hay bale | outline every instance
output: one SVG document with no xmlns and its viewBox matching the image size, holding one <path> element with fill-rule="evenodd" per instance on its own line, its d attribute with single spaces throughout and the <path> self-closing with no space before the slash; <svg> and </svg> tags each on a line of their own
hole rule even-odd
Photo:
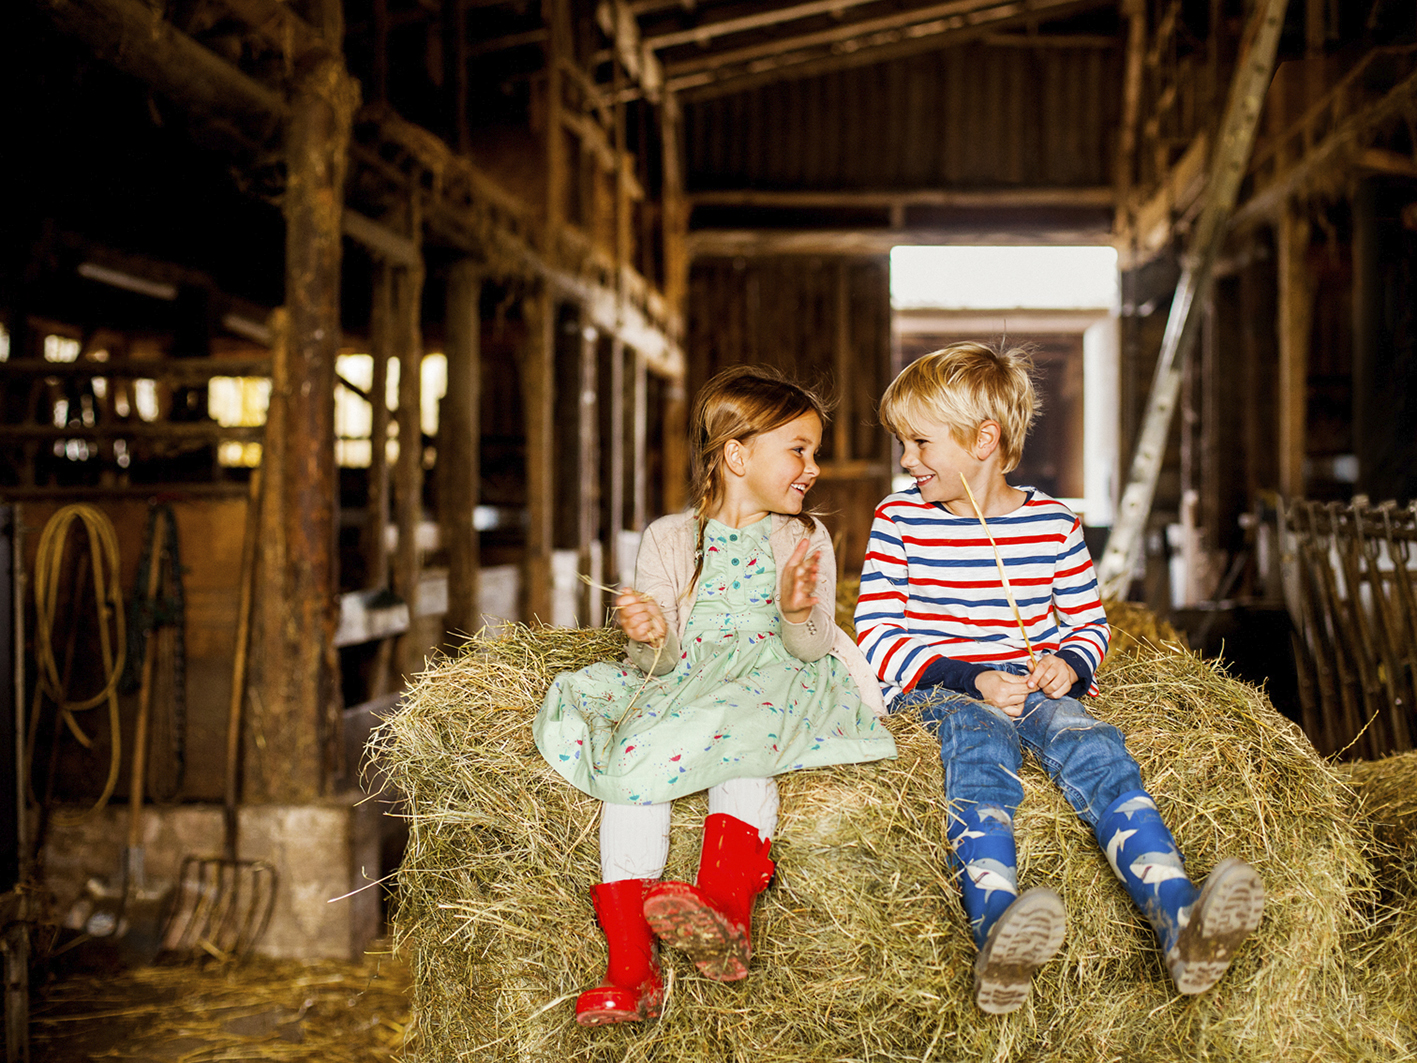
<svg viewBox="0 0 1417 1063">
<path fill-rule="evenodd" d="M 1357 794 L 1361 812 L 1371 823 L 1378 841 L 1397 852 L 1417 851 L 1417 750 L 1373 761 L 1356 761 L 1340 765 L 1339 770 Z"/>
<path fill-rule="evenodd" d="M 1198 878 L 1224 854 L 1248 858 L 1262 872 L 1270 898 L 1265 921 L 1218 989 L 1197 999 L 1175 996 L 1149 929 L 1131 906 L 1087 830 L 1039 769 L 1025 769 L 1026 802 L 1018 818 L 1021 881 L 1059 889 L 1071 922 L 1063 953 L 1040 974 L 1029 1006 L 1003 1019 L 983 1016 L 970 1003 L 972 946 L 945 863 L 938 743 L 908 714 L 888 721 L 900 752 L 897 760 L 781 775 L 782 816 L 774 851 L 779 873 L 757 905 L 753 970 L 741 984 L 705 981 L 676 952 L 665 955 L 670 991 L 664 1018 L 642 1026 L 586 1030 L 574 1024 L 573 1001 L 603 970 L 603 948 L 586 892 L 598 874 L 596 803 L 563 782 L 537 755 L 528 725 L 554 672 L 619 656 L 621 638 L 611 631 L 531 631 L 514 627 L 503 640 L 470 642 L 465 656 L 435 664 L 371 742 L 376 761 L 406 795 L 412 836 L 399 883 L 396 929 L 414 970 L 415 1060 L 624 1061 L 1019 1060 L 1281 1060 L 1410 1058 L 1417 1042 L 1410 1002 L 1394 991 L 1375 997 L 1351 948 L 1373 949 L 1367 904 L 1374 884 L 1344 786 L 1293 725 L 1277 714 L 1260 693 L 1188 653 L 1152 650 L 1117 662 L 1106 675 L 1098 713 L 1120 725 Z M 698 796 L 675 804 L 668 876 L 689 877 L 694 869 L 704 801 Z"/>
<path fill-rule="evenodd" d="M 1337 765 L 1339 771 L 1355 791 L 1358 809 L 1373 833 L 1370 852 L 1376 866 L 1379 894 L 1370 966 L 1398 985 L 1405 986 L 1408 997 L 1417 997 L 1417 750 L 1373 761 L 1356 761 Z"/>
</svg>

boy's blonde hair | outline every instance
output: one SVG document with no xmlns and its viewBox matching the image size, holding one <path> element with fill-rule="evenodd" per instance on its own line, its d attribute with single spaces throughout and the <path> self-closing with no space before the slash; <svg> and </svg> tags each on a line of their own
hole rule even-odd
<svg viewBox="0 0 1417 1063">
<path fill-rule="evenodd" d="M 947 426 L 954 440 L 964 447 L 972 446 L 980 425 L 986 420 L 995 420 L 1002 428 L 999 449 L 1005 474 L 1017 467 L 1022 456 L 1024 442 L 1039 405 L 1032 378 L 1033 364 L 1030 354 L 1022 348 L 1000 350 L 978 342 L 961 342 L 925 355 L 908 365 L 888 386 L 881 400 L 879 416 L 886 429 L 901 439 L 915 436 L 925 421 Z"/>
</svg>

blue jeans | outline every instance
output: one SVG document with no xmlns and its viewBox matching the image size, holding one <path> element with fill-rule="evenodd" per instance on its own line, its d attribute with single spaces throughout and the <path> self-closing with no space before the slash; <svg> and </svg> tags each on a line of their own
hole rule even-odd
<svg viewBox="0 0 1417 1063">
<path fill-rule="evenodd" d="M 1126 792 L 1144 790 L 1138 766 L 1127 750 L 1120 730 L 1091 716 L 1078 700 L 1068 697 L 1052 699 L 1038 691 L 1029 695 L 1019 718 L 1010 718 L 1003 710 L 958 693 L 932 688 L 901 695 L 891 704 L 892 713 L 919 706 L 922 721 L 940 738 L 946 800 L 954 807 L 1001 808 L 1013 818 L 1024 796 L 1018 777 L 1024 748 L 1032 752 L 1089 827 L 1094 828 L 1113 801 Z M 998 668 L 1026 675 L 1026 670 L 1005 665 Z"/>
</svg>

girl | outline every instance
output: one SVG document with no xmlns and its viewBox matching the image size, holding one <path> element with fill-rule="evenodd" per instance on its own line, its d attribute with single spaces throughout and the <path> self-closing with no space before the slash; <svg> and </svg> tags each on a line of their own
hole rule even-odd
<svg viewBox="0 0 1417 1063">
<path fill-rule="evenodd" d="M 645 531 L 637 561 L 636 587 L 616 598 L 619 621 L 629 638 L 627 666 L 601 664 L 556 677 L 535 723 L 536 744 L 549 763 L 570 782 L 603 802 L 600 832 L 602 883 L 591 888 L 595 911 L 607 938 L 609 961 L 605 981 L 578 998 L 576 1019 L 585 1026 L 657 1017 L 663 993 L 653 936 L 685 950 L 705 976 L 724 981 L 743 978 L 751 956 L 749 910 L 774 870 L 768 853 L 779 807 L 774 775 L 794 769 L 895 757 L 894 742 L 877 718 L 884 710 L 878 686 L 862 654 L 833 620 L 835 570 L 831 542 L 822 524 L 802 512 L 804 496 L 820 473 L 814 459 L 826 414 L 818 397 L 763 367 L 741 366 L 716 375 L 701 390 L 693 412 L 692 512 L 660 518 Z M 667 859 L 671 799 L 705 789 L 709 803 L 697 883 L 657 882 Z"/>
</svg>

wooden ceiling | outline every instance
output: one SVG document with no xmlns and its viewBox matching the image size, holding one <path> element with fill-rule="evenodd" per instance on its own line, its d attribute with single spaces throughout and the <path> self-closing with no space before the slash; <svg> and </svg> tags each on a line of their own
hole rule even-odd
<svg viewBox="0 0 1417 1063">
<path fill-rule="evenodd" d="M 773 3 L 746 3 L 741 0 L 629 0 L 628 9 L 633 14 L 643 45 L 662 65 L 665 86 L 692 97 L 738 91 L 763 81 L 811 75 L 844 67 L 867 64 L 983 38 L 1029 44 L 1070 44 L 1103 36 L 1115 40 L 1117 0 L 951 0 L 924 3 L 907 0 L 789 0 Z M 1103 20 L 1086 16 L 1105 11 Z"/>
</svg>

